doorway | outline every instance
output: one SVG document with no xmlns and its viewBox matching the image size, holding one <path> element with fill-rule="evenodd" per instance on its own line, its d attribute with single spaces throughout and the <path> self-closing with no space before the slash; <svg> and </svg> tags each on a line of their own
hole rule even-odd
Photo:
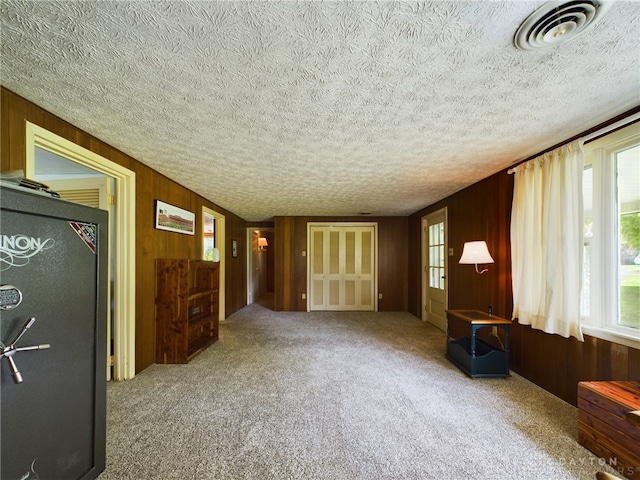
<svg viewBox="0 0 640 480">
<path fill-rule="evenodd" d="M 203 260 L 212 261 L 219 261 L 220 265 L 219 292 L 219 321 L 225 320 L 226 316 L 225 289 L 226 278 L 225 255 L 225 232 L 226 228 L 225 215 L 203 206 L 202 209 L 203 227 L 202 231 L 203 249 Z"/>
<path fill-rule="evenodd" d="M 113 368 L 107 363 L 107 376 L 112 371 L 114 380 L 123 380 L 135 377 L 135 188 L 135 173 L 101 156 L 27 121 L 26 126 L 26 153 L 25 176 L 29 178 L 35 178 L 36 170 L 36 148 L 40 149 L 99 174 L 113 179 L 112 195 L 115 199 L 113 213 L 112 246 L 113 282 L 112 286 L 113 310 Z M 110 344 L 106 350 L 110 352 Z"/>
<path fill-rule="evenodd" d="M 257 303 L 266 308 L 273 310 L 274 306 L 275 278 L 275 236 L 273 228 L 260 228 L 262 229 L 249 228 L 247 231 L 247 245 L 248 251 L 247 260 L 247 304 Z"/>
<path fill-rule="evenodd" d="M 448 265 L 447 228 L 447 209 L 444 208 L 426 216 L 422 220 L 422 299 L 422 320 L 430 323 L 443 331 L 446 331 L 446 311 L 448 303 L 447 284 Z"/>
<path fill-rule="evenodd" d="M 107 380 L 112 380 L 114 359 L 113 353 L 114 347 L 114 330 L 113 321 L 115 317 L 113 309 L 114 305 L 113 296 L 114 273 L 113 264 L 114 255 L 112 234 L 114 230 L 114 211 L 111 192 L 113 183 L 113 178 L 48 151 L 35 146 L 34 169 L 33 177 L 28 177 L 45 184 L 63 200 L 107 211 L 109 212 L 108 232 L 108 242 L 109 246 L 107 255 L 108 271 L 108 305 L 106 322 L 107 332 Z"/>
</svg>

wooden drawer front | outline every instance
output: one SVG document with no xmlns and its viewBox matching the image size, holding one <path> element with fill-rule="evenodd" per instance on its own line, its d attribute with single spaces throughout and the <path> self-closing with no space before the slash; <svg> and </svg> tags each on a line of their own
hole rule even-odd
<svg viewBox="0 0 640 480">
<path fill-rule="evenodd" d="M 598 403 L 592 402 L 579 395 L 578 399 L 579 419 L 582 419 L 581 414 L 587 414 L 609 426 L 612 435 L 623 437 L 627 437 L 635 442 L 639 450 L 640 448 L 640 428 L 632 424 L 626 419 L 626 415 L 631 409 L 627 407 L 618 408 L 614 411 L 602 406 Z M 621 407 L 618 403 L 616 406 Z M 584 420 L 587 420 L 585 415 Z"/>
<path fill-rule="evenodd" d="M 634 440 L 620 432 L 610 425 L 591 415 L 580 410 L 578 417 L 578 441 L 580 444 L 608 462 L 618 462 L 617 466 L 634 467 L 638 469 L 636 476 L 630 478 L 640 478 L 640 445 L 637 440 Z"/>
<path fill-rule="evenodd" d="M 625 418 L 628 412 L 640 408 L 640 382 L 580 382 L 578 390 L 578 440 L 580 444 L 608 462 L 618 462 L 613 467 L 628 478 L 640 479 L 640 429 Z"/>
<path fill-rule="evenodd" d="M 627 412 L 640 409 L 640 382 L 621 382 L 612 381 L 610 382 L 580 382 L 578 389 L 578 396 L 598 405 L 607 410 L 615 413 L 624 418 Z"/>
</svg>

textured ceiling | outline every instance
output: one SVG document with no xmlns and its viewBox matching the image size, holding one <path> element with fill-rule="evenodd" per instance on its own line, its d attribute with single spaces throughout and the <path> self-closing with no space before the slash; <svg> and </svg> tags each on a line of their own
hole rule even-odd
<svg viewBox="0 0 640 480">
<path fill-rule="evenodd" d="M 37 1 L 1 0 L 1 84 L 249 221 L 267 220 L 276 215 L 352 215 L 367 211 L 374 215 L 408 215 L 522 159 L 640 104 L 640 2 L 615 2 L 603 19 L 582 35 L 549 51 L 518 51 L 513 45 L 513 34 L 528 15 L 545 2 L 535 1 L 328 2 L 96 1 Z"/>
</svg>

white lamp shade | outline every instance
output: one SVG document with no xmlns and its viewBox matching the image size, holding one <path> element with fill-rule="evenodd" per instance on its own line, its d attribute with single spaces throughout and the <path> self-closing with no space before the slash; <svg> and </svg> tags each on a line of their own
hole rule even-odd
<svg viewBox="0 0 640 480">
<path fill-rule="evenodd" d="M 482 264 L 495 263 L 489 252 L 485 241 L 473 241 L 464 243 L 463 252 L 459 261 L 460 264 Z"/>
<path fill-rule="evenodd" d="M 263 237 L 259 237 L 258 240 L 258 246 L 262 248 L 266 247 L 268 246 L 267 239 Z"/>
</svg>

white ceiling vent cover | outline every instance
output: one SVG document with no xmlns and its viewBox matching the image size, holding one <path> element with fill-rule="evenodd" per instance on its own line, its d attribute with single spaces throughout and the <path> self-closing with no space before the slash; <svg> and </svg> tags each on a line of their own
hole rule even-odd
<svg viewBox="0 0 640 480">
<path fill-rule="evenodd" d="M 598 0 L 578 0 L 566 2 L 554 1 L 545 4 L 530 15 L 521 25 L 515 35 L 514 42 L 517 48 L 525 50 L 534 50 L 550 48 L 562 42 L 568 41 L 580 34 L 602 17 L 602 16 L 610 7 L 610 2 Z"/>
</svg>

